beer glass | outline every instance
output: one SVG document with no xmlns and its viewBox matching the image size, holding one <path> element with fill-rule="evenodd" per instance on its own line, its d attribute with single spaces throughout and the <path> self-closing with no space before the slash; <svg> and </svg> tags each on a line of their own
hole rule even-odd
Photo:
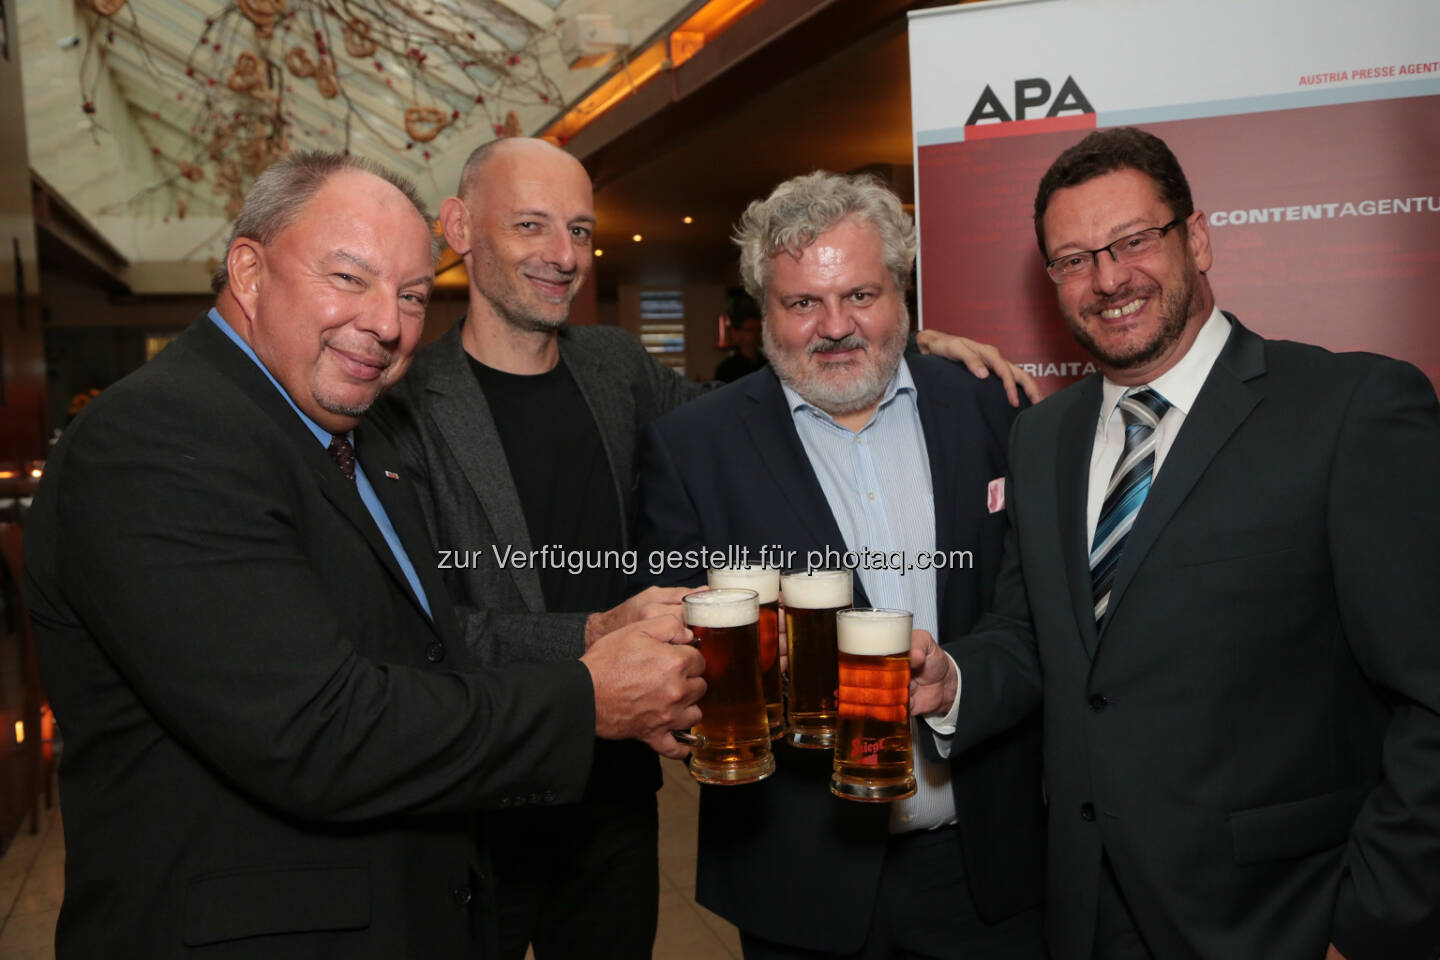
<svg viewBox="0 0 1440 960">
<path fill-rule="evenodd" d="M 794 746 L 810 749 L 829 749 L 834 745 L 838 677 L 836 635 L 836 612 L 852 604 L 852 573 L 848 570 L 789 571 L 780 578 L 786 616 L 789 657 L 789 740 Z"/>
<path fill-rule="evenodd" d="M 716 589 L 689 594 L 683 598 L 685 621 L 692 630 L 705 661 L 706 692 L 699 701 L 703 719 L 691 732 L 676 732 L 676 738 L 692 747 L 691 774 L 698 782 L 713 784 L 740 784 L 758 781 L 772 774 L 776 766 L 772 753 L 759 662 L 757 592 L 747 589 Z"/>
<path fill-rule="evenodd" d="M 842 798 L 865 801 L 891 801 L 915 794 L 909 703 L 911 614 L 906 611 L 858 608 L 837 613 L 838 676 L 838 717 L 831 791 Z"/>
<path fill-rule="evenodd" d="M 755 566 L 745 566 L 733 568 L 711 568 L 708 572 L 708 585 L 713 588 L 742 588 L 757 591 L 759 606 L 759 659 L 771 740 L 783 738 L 786 729 L 778 650 L 779 585 L 780 575 L 778 569 Z"/>
</svg>

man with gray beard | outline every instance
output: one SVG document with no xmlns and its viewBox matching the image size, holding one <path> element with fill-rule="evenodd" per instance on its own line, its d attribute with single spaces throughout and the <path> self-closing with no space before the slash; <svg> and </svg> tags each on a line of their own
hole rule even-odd
<svg viewBox="0 0 1440 960">
<path fill-rule="evenodd" d="M 638 544 L 642 551 L 746 548 L 754 559 L 763 547 L 794 555 L 798 567 L 812 551 L 904 558 L 900 567 L 854 569 L 854 604 L 913 612 L 912 664 L 921 667 L 941 623 L 962 631 L 989 606 L 1007 522 L 994 495 L 1006 473 L 1006 438 L 1014 412 L 998 382 L 978 380 L 949 362 L 905 353 L 909 322 L 904 296 L 916 250 L 915 228 L 894 194 L 874 179 L 818 172 L 787 181 L 748 208 L 737 230 L 743 281 L 763 309 L 763 338 L 771 365 L 650 424 L 642 442 Z M 915 730 L 917 795 L 889 804 L 855 803 L 829 794 L 832 753 L 776 742 L 777 773 L 754 787 L 702 786 L 696 900 L 739 927 L 746 957 L 1044 957 L 1039 918 L 1042 836 L 1037 725 L 1030 722 L 957 759 L 929 729 Z M 665 585 L 704 582 L 705 570 L 679 570 L 657 578 Z M 968 551 L 970 564 L 937 570 L 932 558 Z"/>
</svg>

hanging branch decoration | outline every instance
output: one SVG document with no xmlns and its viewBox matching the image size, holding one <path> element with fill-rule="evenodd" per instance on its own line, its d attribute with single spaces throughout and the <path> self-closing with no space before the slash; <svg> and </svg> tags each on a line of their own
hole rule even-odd
<svg viewBox="0 0 1440 960">
<path fill-rule="evenodd" d="M 146 3 L 124 0 L 90 0 L 90 40 L 81 69 L 84 112 L 96 137 L 106 132 L 95 101 L 106 57 L 123 52 L 132 72 L 137 59 L 154 79 L 153 90 L 175 98 L 169 109 L 141 109 L 146 124 L 157 120 L 168 128 L 158 144 L 141 130 L 165 178 L 125 201 L 130 207 L 169 191 L 170 209 L 182 218 L 205 200 L 193 190 L 206 179 L 229 219 L 237 216 L 250 181 L 299 142 L 305 147 L 350 151 L 358 138 L 371 153 L 378 147 L 402 157 L 411 148 L 428 163 L 432 143 L 445 136 L 462 137 L 467 147 L 489 136 L 521 136 L 518 107 L 565 106 L 559 85 L 540 67 L 542 49 L 558 44 L 559 22 L 544 30 L 495 4 L 460 6 L 448 0 L 208 0 L 215 8 L 187 54 L 165 43 L 168 27 L 151 36 L 143 19 Z M 189 254 L 202 256 L 225 231 L 223 227 Z M 174 133 L 188 131 L 188 140 L 176 147 Z"/>
</svg>

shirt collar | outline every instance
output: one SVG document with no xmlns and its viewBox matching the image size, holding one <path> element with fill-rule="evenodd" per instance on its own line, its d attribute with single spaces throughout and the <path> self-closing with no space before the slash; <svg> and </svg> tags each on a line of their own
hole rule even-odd
<svg viewBox="0 0 1440 960">
<path fill-rule="evenodd" d="M 913 397 L 917 391 L 907 363 L 902 355 L 896 370 L 890 379 L 874 412 L 862 430 L 873 423 L 880 410 L 888 405 L 899 393 L 908 393 Z M 830 414 L 807 401 L 782 380 L 781 387 L 792 415 L 806 410 L 818 418 L 833 423 L 833 418 Z"/>
<path fill-rule="evenodd" d="M 328 448 L 331 442 L 332 434 L 304 413 L 266 367 L 251 347 L 223 318 L 216 308 L 211 308 L 208 317 L 261 371 L 322 445 Z M 344 435 L 353 441 L 352 430 Z"/>
<path fill-rule="evenodd" d="M 1148 384 L 1184 416 L 1188 415 L 1209 373 L 1219 356 L 1230 333 L 1231 323 L 1216 305 L 1202 327 L 1188 351 L 1174 366 Z M 1123 395 L 1131 388 L 1114 383 L 1107 378 L 1103 380 L 1098 431 L 1103 432 Z"/>
</svg>

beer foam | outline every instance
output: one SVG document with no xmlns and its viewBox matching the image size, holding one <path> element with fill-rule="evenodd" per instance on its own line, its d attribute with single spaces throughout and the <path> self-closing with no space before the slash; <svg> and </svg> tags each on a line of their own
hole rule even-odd
<svg viewBox="0 0 1440 960">
<path fill-rule="evenodd" d="M 779 571 L 772 568 L 752 566 L 733 568 L 711 568 L 708 573 L 708 583 L 713 588 L 740 588 L 756 590 L 759 604 L 773 603 L 778 600 L 780 577 Z"/>
<path fill-rule="evenodd" d="M 708 591 L 687 595 L 684 604 L 685 619 L 688 626 L 714 628 L 742 626 L 758 622 L 758 602 L 752 591 L 735 589 L 713 589 Z"/>
<path fill-rule="evenodd" d="M 781 585 L 786 606 L 799 609 L 820 609 L 848 607 L 852 601 L 852 573 L 848 570 L 822 570 L 811 573 L 800 572 L 783 575 Z"/>
<path fill-rule="evenodd" d="M 879 610 L 846 610 L 837 615 L 837 644 L 840 652 L 853 655 L 880 656 L 907 652 L 910 648 L 911 616 L 901 611 Z"/>
</svg>

